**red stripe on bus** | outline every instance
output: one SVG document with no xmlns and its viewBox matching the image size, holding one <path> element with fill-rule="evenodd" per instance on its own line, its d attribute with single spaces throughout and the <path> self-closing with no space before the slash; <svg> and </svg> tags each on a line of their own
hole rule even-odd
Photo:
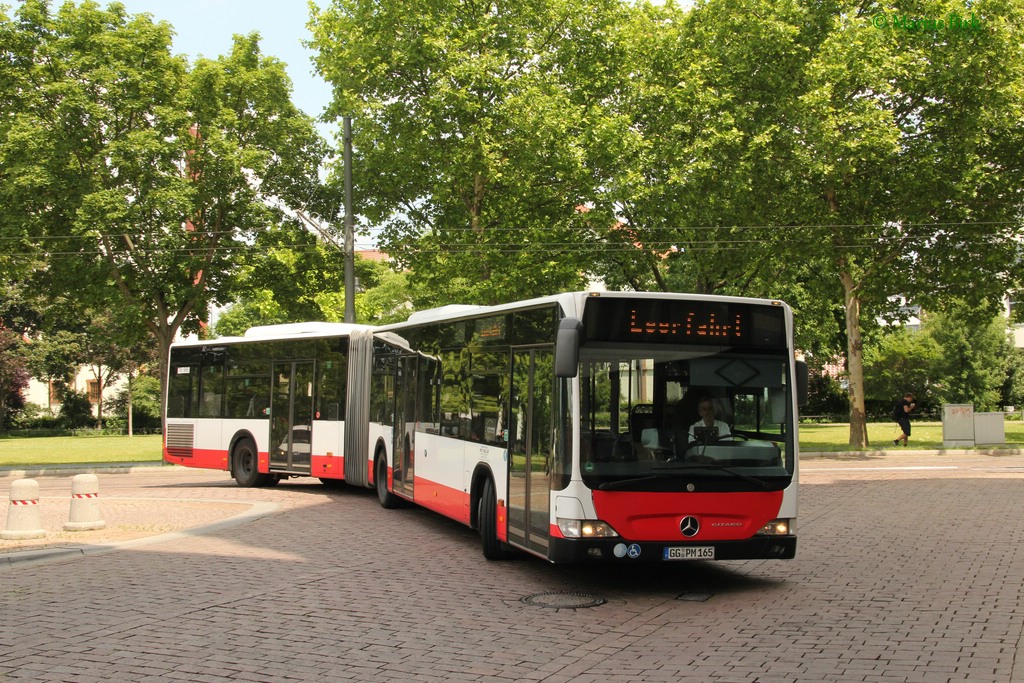
<svg viewBox="0 0 1024 683">
<path fill-rule="evenodd" d="M 165 448 L 163 461 L 188 467 L 221 470 L 228 470 L 229 466 L 227 450 L 193 448 L 191 457 L 176 456 Z M 260 472 L 269 471 L 266 465 L 267 453 L 260 453 Z"/>
<path fill-rule="evenodd" d="M 783 498 L 783 492 L 705 493 L 594 491 L 593 496 L 597 517 L 608 523 L 623 537 L 635 541 L 661 541 L 680 538 L 680 523 L 684 517 L 695 516 L 700 524 L 700 532 L 694 540 L 735 540 L 749 538 L 768 522 L 778 517 Z"/>
<path fill-rule="evenodd" d="M 311 455 L 311 471 L 312 475 L 320 478 L 344 479 L 344 458 L 339 455 L 330 456 L 322 455 Z"/>
<path fill-rule="evenodd" d="M 414 503 L 449 517 L 466 525 L 470 525 L 470 497 L 468 493 L 430 480 L 416 477 L 414 483 Z M 503 519 L 504 515 L 499 508 L 499 513 Z M 499 534 L 505 534 L 502 529 Z"/>
</svg>

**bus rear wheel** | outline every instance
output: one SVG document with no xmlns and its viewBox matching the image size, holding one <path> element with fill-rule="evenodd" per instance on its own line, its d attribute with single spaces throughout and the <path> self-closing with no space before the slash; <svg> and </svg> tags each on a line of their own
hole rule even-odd
<svg viewBox="0 0 1024 683">
<path fill-rule="evenodd" d="M 400 506 L 400 499 L 387 488 L 387 470 L 386 457 L 383 453 L 379 453 L 375 461 L 375 472 L 374 483 L 380 505 L 386 509 L 394 509 Z"/>
<path fill-rule="evenodd" d="M 239 441 L 234 448 L 232 455 L 232 469 L 234 478 L 238 485 L 244 487 L 255 487 L 267 485 L 272 477 L 258 472 L 258 452 L 252 440 L 247 438 Z"/>
<path fill-rule="evenodd" d="M 495 488 L 492 480 L 488 477 L 484 482 L 478 504 L 478 516 L 483 555 L 487 560 L 498 560 L 507 559 L 510 555 L 508 548 L 497 536 L 497 502 Z"/>
</svg>

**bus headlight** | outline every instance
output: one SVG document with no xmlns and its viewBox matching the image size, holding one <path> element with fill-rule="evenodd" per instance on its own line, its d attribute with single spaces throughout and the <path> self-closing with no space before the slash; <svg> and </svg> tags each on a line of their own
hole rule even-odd
<svg viewBox="0 0 1024 683">
<path fill-rule="evenodd" d="M 788 519 L 775 519 L 766 524 L 759 530 L 758 534 L 772 536 L 789 535 L 794 533 L 792 521 Z"/>
<path fill-rule="evenodd" d="M 558 518 L 557 523 L 562 535 L 567 538 L 601 538 L 618 537 L 617 532 L 608 524 L 600 520 L 582 520 Z"/>
</svg>

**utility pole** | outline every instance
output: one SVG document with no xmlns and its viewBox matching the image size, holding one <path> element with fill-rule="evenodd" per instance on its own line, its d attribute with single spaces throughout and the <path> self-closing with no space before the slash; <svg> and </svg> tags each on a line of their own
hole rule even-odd
<svg viewBox="0 0 1024 683">
<path fill-rule="evenodd" d="M 349 323 L 355 323 L 354 297 L 355 293 L 354 252 L 354 229 L 352 199 L 352 161 L 351 157 L 352 149 L 351 116 L 344 116 L 343 123 L 344 198 L 345 262 L 345 309 L 344 322 Z"/>
</svg>

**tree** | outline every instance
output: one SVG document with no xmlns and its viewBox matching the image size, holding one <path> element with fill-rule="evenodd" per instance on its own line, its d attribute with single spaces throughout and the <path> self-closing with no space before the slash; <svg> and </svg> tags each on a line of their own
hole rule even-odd
<svg viewBox="0 0 1024 683">
<path fill-rule="evenodd" d="M 317 169 L 326 149 L 311 123 L 290 101 L 290 83 L 279 60 L 261 55 L 258 35 L 236 36 L 230 55 L 215 60 L 201 59 L 192 67 L 171 53 L 171 26 L 143 15 L 129 16 L 118 3 L 101 10 L 95 3 L 65 4 L 53 15 L 43 0 L 27 0 L 18 11 L 18 23 L 5 22 L 3 33 L 12 40 L 5 56 L 15 67 L 19 83 L 3 92 L 13 93 L 0 140 L 0 200 L 3 222 L 46 257 L 44 276 L 55 291 L 75 291 L 79 297 L 134 311 L 156 340 L 162 371 L 169 345 L 180 329 L 199 330 L 209 305 L 229 301 L 236 283 L 234 267 L 257 233 L 281 219 L 266 203 L 270 196 L 299 207 L 318 187 Z"/>
<path fill-rule="evenodd" d="M 857 4 L 839 0 L 813 4 L 802 0 L 707 0 L 686 11 L 673 6 L 639 8 L 630 44 L 639 65 L 627 98 L 616 104 L 633 119 L 634 153 L 606 185 L 629 225 L 620 241 L 638 245 L 642 265 L 627 281 L 639 286 L 775 296 L 810 286 L 817 301 L 841 301 L 850 395 L 850 444 L 866 445 L 863 333 L 890 307 L 890 296 L 903 293 L 936 310 L 954 291 L 966 291 L 975 303 L 1000 297 L 1019 276 L 1022 143 L 1019 115 L 1024 103 L 1019 74 L 1024 64 L 1020 0 L 986 0 L 969 4 Z M 894 15 L 948 17 L 951 11 L 979 17 L 985 30 L 936 32 L 870 24 L 874 15 L 892 24 Z M 806 264 L 814 264 L 816 278 L 807 278 Z"/>
<path fill-rule="evenodd" d="M 23 392 L 29 385 L 29 374 L 20 349 L 21 341 L 16 334 L 0 325 L 0 429 L 5 429 L 9 426 L 12 415 L 25 406 Z"/>
<path fill-rule="evenodd" d="M 786 151 L 795 160 L 794 187 L 783 199 L 802 214 L 805 226 L 788 230 L 787 240 L 801 255 L 828 255 L 826 274 L 843 286 L 851 401 L 851 446 L 866 446 L 862 324 L 881 312 L 889 296 L 902 293 L 934 308 L 953 291 L 965 291 L 975 303 L 1002 296 L 1013 277 L 1021 204 L 1020 153 L 1005 147 L 1009 139 L 1021 140 L 1018 113 L 1023 102 L 1018 73 L 1024 62 L 1020 3 L 999 0 L 960 5 L 932 3 L 890 6 L 836 4 L 826 37 L 805 66 L 806 90 L 798 100 L 800 144 Z M 895 26 L 868 25 L 876 17 L 923 13 L 946 18 L 951 11 L 980 17 L 986 30 L 972 32 L 909 31 Z"/>
<path fill-rule="evenodd" d="M 795 0 L 710 0 L 689 8 L 672 3 L 638 5 L 618 34 L 624 53 L 622 78 L 630 84 L 608 101 L 623 142 L 617 163 L 595 170 L 607 179 L 601 186 L 623 222 L 604 236 L 608 247 L 604 264 L 609 281 L 638 289 L 733 294 L 760 293 L 764 269 L 778 282 L 778 259 L 770 245 L 779 226 L 792 217 L 777 200 L 792 181 L 784 157 L 795 144 L 796 103 L 803 90 L 803 67 L 827 24 L 828 5 L 810 7 Z"/>
<path fill-rule="evenodd" d="M 130 402 L 133 380 L 140 367 L 145 365 L 156 366 L 156 356 L 152 339 L 143 321 L 138 320 L 136 308 L 120 311 L 105 310 L 93 312 L 83 334 L 82 361 L 88 367 L 97 386 L 96 419 L 97 429 L 104 426 L 104 388 L 119 377 L 127 377 Z M 131 424 L 129 420 L 129 435 L 131 435 Z"/>
<path fill-rule="evenodd" d="M 925 410 L 938 410 L 942 402 L 941 390 L 942 382 L 939 372 L 943 351 L 935 337 L 922 330 L 912 330 L 902 326 L 896 326 L 876 336 L 865 346 L 864 359 L 866 392 L 865 397 L 866 403 L 876 407 L 877 412 L 889 418 L 894 402 L 908 392 L 914 393 L 916 402 Z"/>
<path fill-rule="evenodd" d="M 1001 312 L 995 313 L 992 306 L 979 308 L 967 304 L 961 299 L 953 299 L 940 311 L 925 312 L 921 330 L 896 327 L 869 341 L 865 348 L 865 381 L 869 388 L 866 399 L 887 413 L 896 399 L 908 391 L 914 394 L 918 404 L 926 410 L 937 412 L 943 403 L 971 403 L 979 410 L 994 410 L 1001 404 L 1003 387 L 1008 382 L 1007 369 L 1012 350 L 1007 333 L 1007 320 Z"/>
<path fill-rule="evenodd" d="M 343 252 L 337 244 L 322 241 L 297 224 L 284 224 L 279 228 L 261 233 L 243 268 L 238 271 L 240 298 L 218 317 L 216 328 L 217 335 L 240 335 L 251 326 L 308 321 L 342 322 L 345 317 Z M 392 271 L 387 264 L 362 259 L 357 255 L 355 261 L 356 278 L 362 291 L 356 294 L 356 322 L 368 324 L 404 320 L 405 304 L 410 301 L 410 289 L 404 275 Z"/>
<path fill-rule="evenodd" d="M 27 366 L 33 376 L 49 384 L 58 399 L 62 401 L 84 358 L 84 334 L 65 330 L 59 330 L 53 333 L 40 336 L 23 345 Z"/>
<path fill-rule="evenodd" d="M 161 397 L 160 380 L 154 376 L 143 375 L 117 393 L 111 402 L 111 409 L 117 420 L 143 429 L 150 429 L 159 428 L 161 424 Z M 130 435 L 133 428 L 129 428 Z"/>
<path fill-rule="evenodd" d="M 978 309 L 960 300 L 951 300 L 944 310 L 930 314 L 925 320 L 925 330 L 942 351 L 936 370 L 942 403 L 973 404 L 978 411 L 991 411 L 999 408 L 1001 390 L 1006 378 L 1006 365 L 1010 350 L 1006 319 L 1001 313 L 993 315 L 991 308 Z"/>
<path fill-rule="evenodd" d="M 1011 348 L 1006 358 L 1006 376 L 1001 391 L 1001 400 L 1003 405 L 1018 407 L 1024 406 L 1024 348 Z"/>
<path fill-rule="evenodd" d="M 358 210 L 373 226 L 383 226 L 381 243 L 401 268 L 412 270 L 433 304 L 460 301 L 491 303 L 581 286 L 592 264 L 587 247 L 593 240 L 591 227 L 611 225 L 611 211 L 595 205 L 597 181 L 585 162 L 593 148 L 602 117 L 601 98 L 619 84 L 604 76 L 601 65 L 616 48 L 608 38 L 622 8 L 613 0 L 544 0 L 528 3 L 453 3 L 441 0 L 335 0 L 314 15 L 311 24 L 318 71 L 335 87 L 329 115 L 354 117 L 354 192 Z"/>
</svg>

